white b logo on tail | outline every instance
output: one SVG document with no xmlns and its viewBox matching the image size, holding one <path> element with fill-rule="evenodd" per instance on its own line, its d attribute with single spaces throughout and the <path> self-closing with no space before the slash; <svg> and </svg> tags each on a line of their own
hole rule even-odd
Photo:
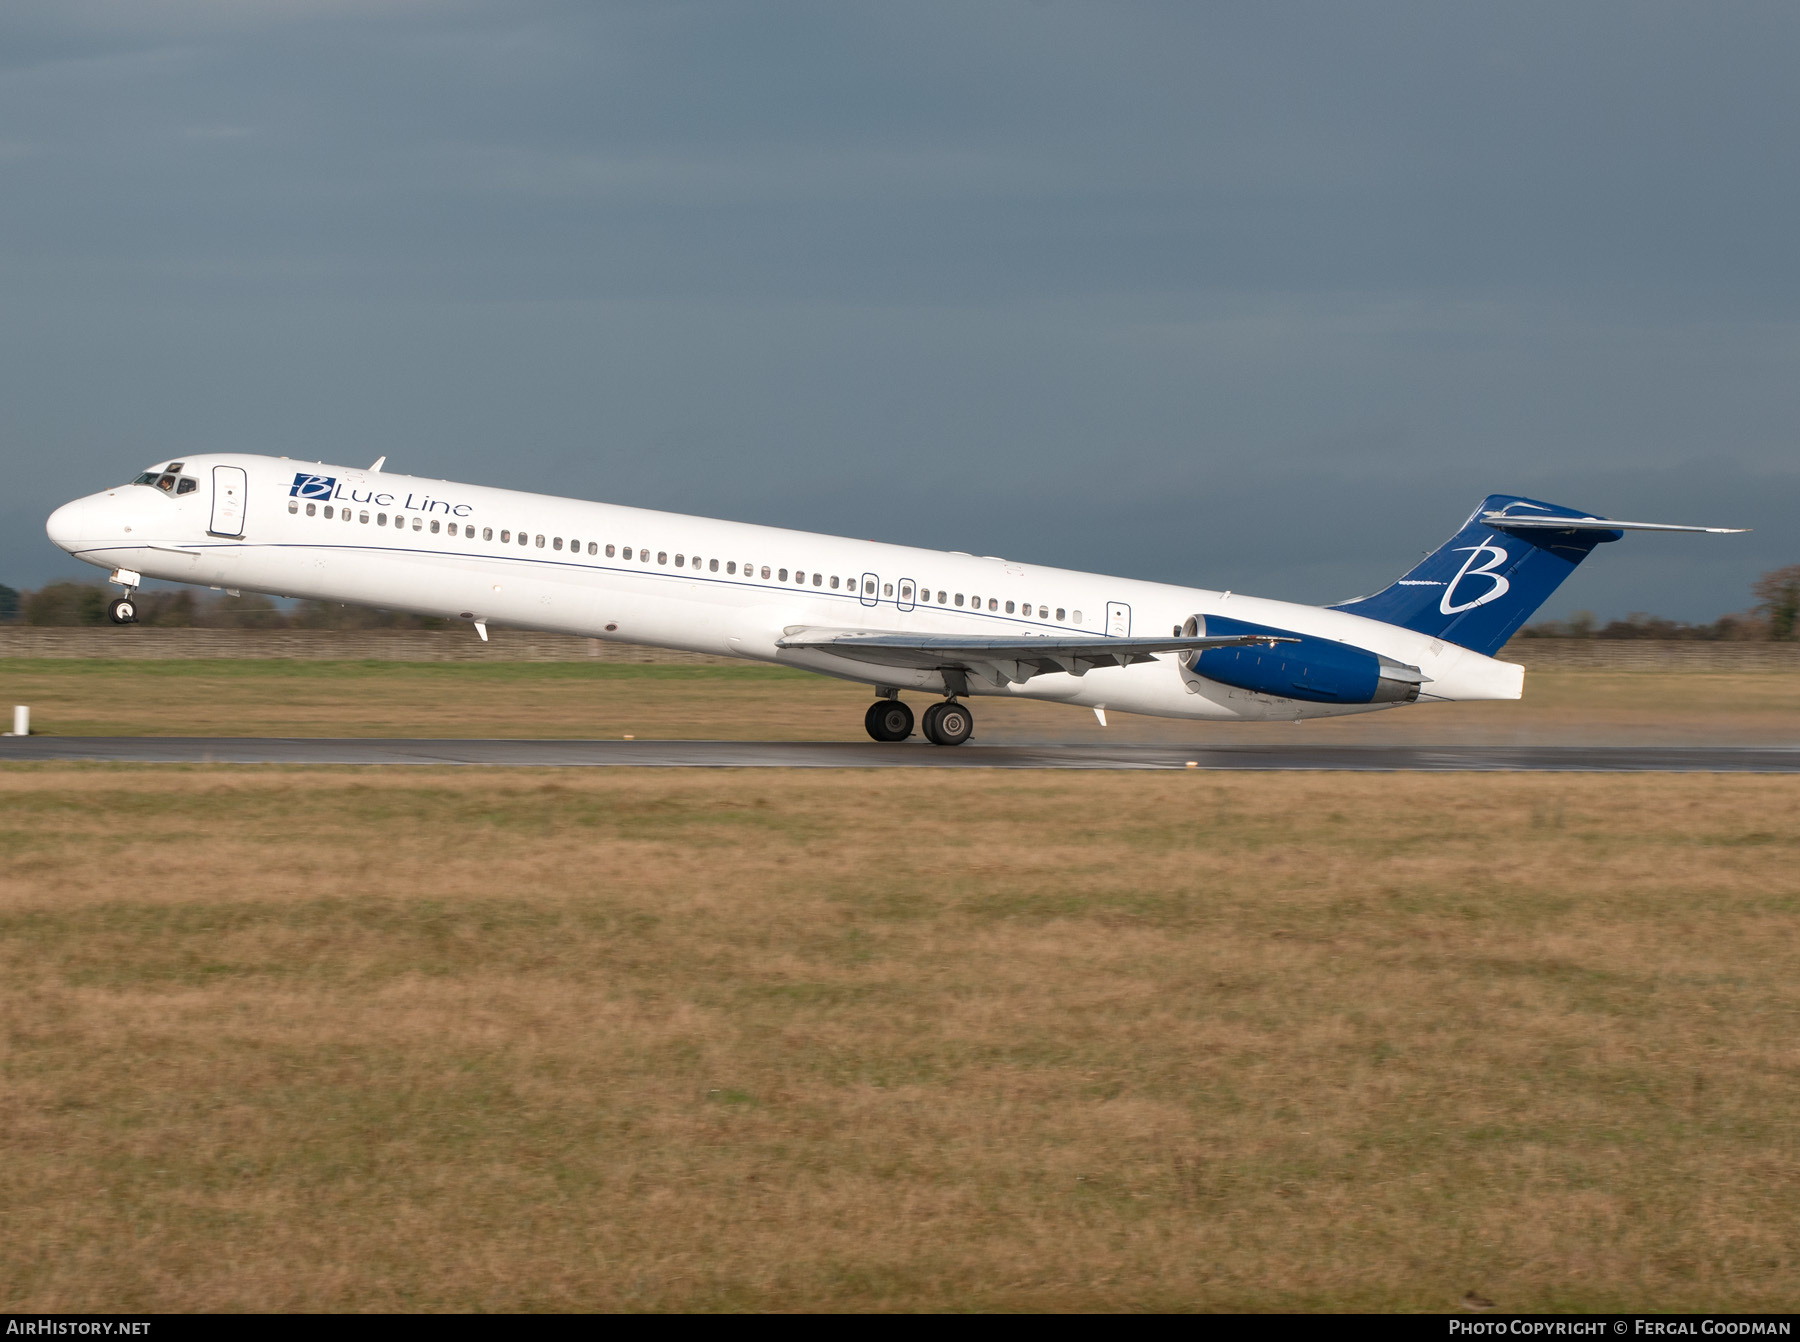
<svg viewBox="0 0 1800 1342">
<path fill-rule="evenodd" d="M 1505 549 L 1491 542 L 1471 547 L 1458 547 L 1471 551 L 1470 556 L 1457 575 L 1446 587 L 1440 600 L 1440 612 L 1445 615 L 1455 615 L 1496 600 L 1509 590 L 1510 583 L 1507 577 L 1494 571 L 1509 560 L 1509 555 Z M 1467 576 L 1487 577 L 1492 584 L 1490 589 L 1475 599 L 1461 604 L 1452 604 L 1461 582 Z M 1490 558 L 1477 568 L 1475 562 L 1485 554 Z"/>
</svg>

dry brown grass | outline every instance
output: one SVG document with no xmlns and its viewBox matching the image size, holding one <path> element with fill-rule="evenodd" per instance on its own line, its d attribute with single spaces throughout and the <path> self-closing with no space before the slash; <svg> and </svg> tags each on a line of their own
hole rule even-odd
<svg viewBox="0 0 1800 1342">
<path fill-rule="evenodd" d="M 32 705 L 35 730 L 60 735 L 238 735 L 606 738 L 862 740 L 861 714 L 872 696 L 865 686 L 764 667 L 556 663 L 94 662 L 0 659 L 0 713 L 16 702 Z M 1299 730 L 1315 741 L 1800 744 L 1800 677 L 1781 674 L 1656 674 L 1595 672 L 1532 672 L 1523 702 L 1422 706 L 1307 724 L 1217 725 L 1115 715 L 1103 731 L 1086 709 L 984 698 L 976 700 L 977 740 L 987 742 L 1098 741 L 1291 742 Z"/>
<path fill-rule="evenodd" d="M 897 774 L 44 768 L 1 769 L 0 1307 L 11 1310 L 589 1308 L 1447 1308 L 1472 1289 L 1508 1308 L 1790 1308 L 1800 1255 L 1800 1065 L 1795 780 L 1722 777 Z"/>
</svg>

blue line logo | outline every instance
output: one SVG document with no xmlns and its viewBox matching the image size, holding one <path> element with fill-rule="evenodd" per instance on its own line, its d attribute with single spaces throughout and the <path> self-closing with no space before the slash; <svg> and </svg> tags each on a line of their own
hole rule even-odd
<svg viewBox="0 0 1800 1342">
<path fill-rule="evenodd" d="M 314 474 L 296 473 L 289 496 L 306 499 L 324 500 L 332 498 L 336 483 L 336 478 Z"/>
</svg>

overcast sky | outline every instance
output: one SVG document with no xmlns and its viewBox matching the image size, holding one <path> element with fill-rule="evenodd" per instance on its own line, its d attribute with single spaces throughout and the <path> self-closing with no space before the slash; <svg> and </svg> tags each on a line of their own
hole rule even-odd
<svg viewBox="0 0 1800 1342">
<path fill-rule="evenodd" d="M 1452 530 L 1487 491 L 1515 491 L 1627 518 L 1756 526 L 1742 538 L 1634 537 L 1599 552 L 1544 609 L 1705 619 L 1746 607 L 1756 573 L 1800 558 L 1800 81 L 1800 5 L 1108 3 L 533 3 L 529 0 L 8 0 L 0 30 L 0 583 L 96 575 L 49 546 L 41 525 L 50 508 L 178 453 L 232 449 L 363 464 L 382 454 L 407 472 L 902 541 L 1323 603 L 1382 586 Z"/>
</svg>

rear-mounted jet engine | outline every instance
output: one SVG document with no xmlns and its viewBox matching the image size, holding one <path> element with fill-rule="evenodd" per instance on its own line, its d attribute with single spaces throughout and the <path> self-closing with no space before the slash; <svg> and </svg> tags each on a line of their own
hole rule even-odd
<svg viewBox="0 0 1800 1342">
<path fill-rule="evenodd" d="M 1386 704 L 1415 702 L 1426 678 L 1418 668 L 1349 644 L 1220 616 L 1190 617 L 1183 626 L 1183 636 L 1194 637 L 1267 633 L 1292 640 L 1274 644 L 1221 647 L 1182 653 L 1179 658 L 1185 682 L 1197 694 L 1201 679 L 1265 695 L 1312 702 L 1346 704 Z"/>
</svg>

